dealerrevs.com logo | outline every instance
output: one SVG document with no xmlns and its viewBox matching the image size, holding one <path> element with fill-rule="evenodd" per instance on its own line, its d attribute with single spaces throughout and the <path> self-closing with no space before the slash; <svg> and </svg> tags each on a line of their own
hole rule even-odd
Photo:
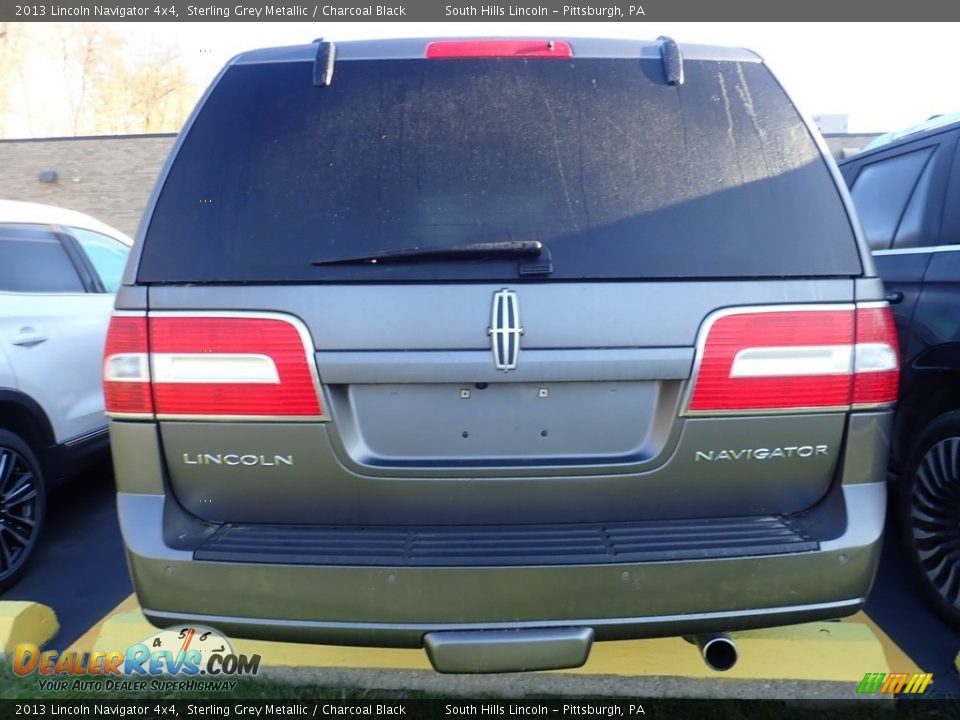
<svg viewBox="0 0 960 720">
<path fill-rule="evenodd" d="M 260 654 L 245 655 L 236 653 L 227 637 L 213 629 L 199 626 L 181 626 L 163 630 L 122 650 L 74 652 L 41 651 L 35 644 L 23 643 L 16 646 L 13 659 L 13 672 L 20 677 L 36 676 L 41 690 L 166 691 L 178 690 L 231 691 L 237 684 L 233 677 L 257 675 L 261 660 Z"/>
</svg>

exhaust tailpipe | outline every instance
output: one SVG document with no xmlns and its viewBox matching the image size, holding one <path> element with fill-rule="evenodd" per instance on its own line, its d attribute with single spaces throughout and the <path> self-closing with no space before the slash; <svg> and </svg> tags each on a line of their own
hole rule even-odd
<svg viewBox="0 0 960 720">
<path fill-rule="evenodd" d="M 698 648 L 705 663 L 710 669 L 720 672 L 728 671 L 735 665 L 738 659 L 738 651 L 732 638 L 726 633 L 695 635 L 693 639 Z"/>
</svg>

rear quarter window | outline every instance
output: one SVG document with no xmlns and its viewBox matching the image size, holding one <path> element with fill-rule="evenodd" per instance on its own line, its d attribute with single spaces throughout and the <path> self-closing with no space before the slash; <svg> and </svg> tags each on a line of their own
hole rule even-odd
<svg viewBox="0 0 960 720">
<path fill-rule="evenodd" d="M 44 227 L 27 225 L 0 224 L 0 292 L 55 293 L 84 293 L 85 289 L 77 270 L 58 237 Z"/>
<path fill-rule="evenodd" d="M 339 61 L 330 87 L 313 87 L 311 62 L 237 65 L 227 69 L 184 139 L 163 186 L 146 233 L 138 277 L 141 282 L 281 282 L 517 278 L 518 261 L 424 262 L 368 266 L 311 264 L 403 248 L 538 239 L 548 247 L 553 259 L 552 280 L 860 275 L 861 267 L 855 240 L 835 184 L 805 125 L 768 70 L 758 63 L 687 61 L 683 86 L 666 85 L 660 61 L 631 59 Z"/>
<path fill-rule="evenodd" d="M 936 146 L 931 146 L 875 161 L 863 166 L 854 181 L 851 192 L 866 238 L 871 250 L 889 249 L 905 215 L 908 203 L 915 193 L 921 175 L 928 167 Z M 926 195 L 921 193 L 920 201 Z"/>
<path fill-rule="evenodd" d="M 120 285 L 122 275 L 129 252 L 129 248 L 123 243 L 113 238 L 100 233 L 80 228 L 71 227 L 70 231 L 76 239 L 94 267 L 106 292 L 111 293 L 116 293 Z"/>
</svg>

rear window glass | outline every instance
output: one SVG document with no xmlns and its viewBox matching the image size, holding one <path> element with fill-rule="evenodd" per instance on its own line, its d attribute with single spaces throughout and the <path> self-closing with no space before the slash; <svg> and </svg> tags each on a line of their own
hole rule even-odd
<svg viewBox="0 0 960 720">
<path fill-rule="evenodd" d="M 667 86 L 660 61 L 629 59 L 340 61 L 329 87 L 313 87 L 311 62 L 240 65 L 228 69 L 201 110 L 173 162 L 147 231 L 138 276 L 144 282 L 238 281 L 267 282 L 517 278 L 520 261 L 514 259 L 430 260 L 374 265 L 316 265 L 312 264 L 406 248 L 536 239 L 548 246 L 554 267 L 550 280 L 754 276 L 854 275 L 862 270 L 848 219 L 831 176 L 799 116 L 764 65 L 687 61 L 683 86 Z"/>
</svg>

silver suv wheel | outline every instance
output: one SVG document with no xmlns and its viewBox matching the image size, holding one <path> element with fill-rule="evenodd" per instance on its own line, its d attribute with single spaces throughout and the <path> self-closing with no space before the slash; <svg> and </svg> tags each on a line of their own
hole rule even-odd
<svg viewBox="0 0 960 720">
<path fill-rule="evenodd" d="M 15 582 L 22 573 L 35 547 L 43 519 L 44 501 L 43 481 L 39 464 L 27 445 L 17 435 L 0 430 L 0 591 Z"/>
</svg>

